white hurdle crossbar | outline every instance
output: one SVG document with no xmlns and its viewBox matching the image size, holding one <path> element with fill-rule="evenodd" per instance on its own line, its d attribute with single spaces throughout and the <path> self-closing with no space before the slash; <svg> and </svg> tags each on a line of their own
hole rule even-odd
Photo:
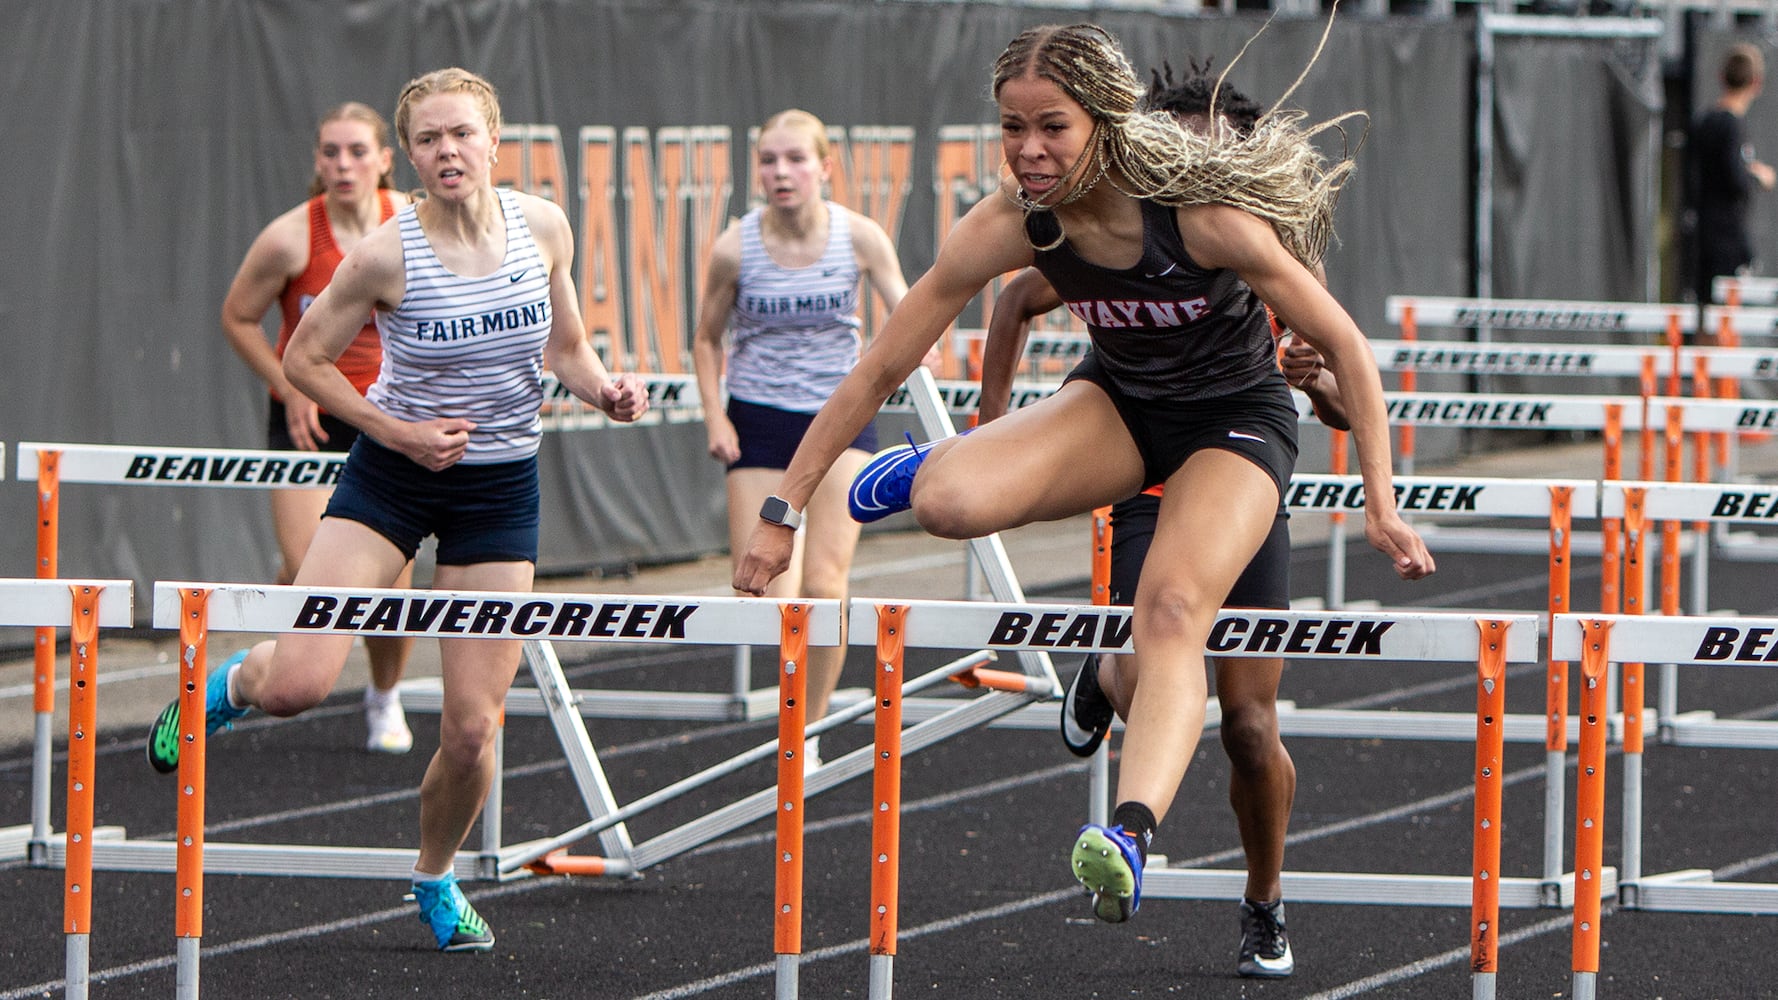
<svg viewBox="0 0 1778 1000">
<path fill-rule="evenodd" d="M 96 721 L 98 634 L 100 628 L 129 628 L 133 621 L 133 587 L 128 580 L 24 580 L 0 579 L 0 625 L 70 629 L 70 677 L 66 820 L 60 843 L 66 859 L 62 926 L 65 934 L 65 996 L 73 1000 L 85 1000 L 88 994 L 92 897 L 93 847 L 96 836 L 112 832 L 95 830 Z M 29 826 L 0 830 L 0 851 L 24 850 L 37 863 L 51 851 L 50 835 Z M 48 790 L 48 774 L 34 776 L 34 792 Z M 47 816 L 49 803 L 43 802 L 42 813 Z M 48 679 L 38 677 L 40 691 Z"/>
<path fill-rule="evenodd" d="M 1716 303 L 1730 303 L 1731 295 L 1739 306 L 1769 306 L 1778 305 L 1778 278 L 1767 276 L 1718 276 L 1713 280 L 1712 295 Z"/>
</svg>

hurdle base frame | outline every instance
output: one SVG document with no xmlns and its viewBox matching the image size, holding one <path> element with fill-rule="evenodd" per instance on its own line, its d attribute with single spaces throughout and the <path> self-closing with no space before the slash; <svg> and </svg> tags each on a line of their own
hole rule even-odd
<svg viewBox="0 0 1778 1000">
<path fill-rule="evenodd" d="M 1658 721 L 1657 740 L 1664 745 L 1740 749 L 1778 749 L 1778 723 L 1762 720 L 1719 719 L 1714 711 L 1695 709 Z"/>
<path fill-rule="evenodd" d="M 1429 875 L 1321 872 L 1284 870 L 1281 874 L 1282 895 L 1293 903 L 1357 904 L 1471 907 L 1474 901 L 1474 881 L 1470 875 Z M 1152 863 L 1143 871 L 1143 899 L 1237 899 L 1246 888 L 1246 870 L 1160 867 Z M 1554 883 L 1538 878 L 1506 877 L 1498 880 L 1499 906 L 1517 909 L 1572 908 L 1575 895 L 1574 873 L 1567 873 Z M 1602 894 L 1609 899 L 1618 893 L 1616 867 L 1603 868 Z"/>
<path fill-rule="evenodd" d="M 1634 910 L 1744 915 L 1748 914 L 1769 915 L 1778 914 L 1778 883 L 1734 882 L 1718 882 L 1709 869 L 1684 869 L 1652 876 L 1645 876 L 1636 883 L 1627 883 L 1619 887 L 1619 908 Z"/>
</svg>

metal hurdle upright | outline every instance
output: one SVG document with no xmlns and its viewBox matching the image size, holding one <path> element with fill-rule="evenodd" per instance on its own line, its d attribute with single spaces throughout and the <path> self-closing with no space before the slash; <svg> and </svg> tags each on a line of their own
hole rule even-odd
<svg viewBox="0 0 1778 1000">
<path fill-rule="evenodd" d="M 1431 613 L 1342 615 L 1328 613 L 1223 611 L 1212 633 L 1212 655 L 1255 635 L 1271 636 L 1293 657 L 1473 661 L 1477 671 L 1477 799 L 1471 875 L 1460 876 L 1308 872 L 1283 872 L 1286 895 L 1293 899 L 1320 902 L 1471 906 L 1472 960 L 1478 997 L 1493 996 L 1499 906 L 1542 906 L 1542 879 L 1502 878 L 1499 868 L 1501 721 L 1506 663 L 1538 660 L 1538 622 L 1535 615 L 1483 616 Z M 905 648 L 1067 649 L 1080 652 L 1129 652 L 1129 611 L 1101 606 L 1013 605 L 976 602 L 912 601 L 869 605 L 853 602 L 848 640 L 856 645 L 875 635 L 879 679 L 878 776 L 872 810 L 880 821 L 873 831 L 869 991 L 870 1000 L 888 1000 L 892 996 L 899 848 L 897 825 L 901 734 L 894 688 Z M 1143 873 L 1146 898 L 1227 898 L 1241 892 L 1243 872 L 1164 868 L 1155 864 Z"/>
<path fill-rule="evenodd" d="M 64 862 L 65 997 L 82 1000 L 89 994 L 88 947 L 92 924 L 92 881 L 95 828 L 94 784 L 97 748 L 98 629 L 127 628 L 133 624 L 133 585 L 127 580 L 9 580 L 0 580 L 0 625 L 49 629 L 52 649 L 55 628 L 70 630 L 69 712 L 67 761 L 66 820 L 61 845 Z M 32 848 L 48 852 L 52 842 L 49 834 L 31 841 Z"/>
</svg>

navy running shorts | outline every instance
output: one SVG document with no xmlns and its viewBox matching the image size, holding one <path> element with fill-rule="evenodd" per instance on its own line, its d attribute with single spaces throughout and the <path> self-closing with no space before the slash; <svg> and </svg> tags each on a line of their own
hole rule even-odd
<svg viewBox="0 0 1778 1000">
<path fill-rule="evenodd" d="M 791 411 L 737 399 L 731 397 L 726 408 L 727 414 L 737 433 L 741 455 L 728 469 L 750 468 L 787 469 L 791 459 L 816 414 Z M 877 431 L 873 420 L 848 447 L 871 453 L 878 451 Z"/>
<path fill-rule="evenodd" d="M 1150 493 L 1142 493 L 1113 505 L 1111 519 L 1112 532 L 1110 598 L 1112 605 L 1131 606 L 1155 529 L 1161 498 Z M 1267 537 L 1234 584 L 1224 603 L 1224 607 L 1281 610 L 1290 609 L 1289 580 L 1291 547 L 1287 512 L 1280 510 L 1276 515 Z"/>
<path fill-rule="evenodd" d="M 411 561 L 426 536 L 438 536 L 436 564 L 463 566 L 483 563 L 537 560 L 540 517 L 538 466 L 535 456 L 517 461 L 483 464 L 458 463 L 436 473 L 362 434 L 348 455 L 342 475 L 323 515 L 362 523 L 390 541 Z"/>
<path fill-rule="evenodd" d="M 1233 452 L 1256 464 L 1273 479 L 1281 502 L 1298 454 L 1296 406 L 1282 375 L 1275 372 L 1257 385 L 1225 396 L 1187 401 L 1139 399 L 1127 395 L 1114 384 L 1094 353 L 1089 352 L 1064 381 L 1086 380 L 1107 393 L 1144 461 L 1144 488 L 1162 484 L 1197 451 L 1212 448 Z"/>
<path fill-rule="evenodd" d="M 323 411 L 320 415 L 320 423 L 328 439 L 320 444 L 319 450 L 325 452 L 348 452 L 361 433 L 358 428 Z M 271 399 L 267 428 L 267 447 L 272 450 L 287 451 L 298 450 L 288 430 L 286 406 L 278 399 Z"/>
</svg>

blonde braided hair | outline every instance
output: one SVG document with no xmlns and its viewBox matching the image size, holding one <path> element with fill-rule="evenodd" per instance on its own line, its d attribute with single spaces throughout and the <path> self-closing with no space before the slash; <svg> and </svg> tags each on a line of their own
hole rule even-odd
<svg viewBox="0 0 1778 1000">
<path fill-rule="evenodd" d="M 995 62 L 992 91 L 997 99 L 1004 83 L 1030 75 L 1049 80 L 1083 108 L 1095 123 L 1083 156 L 1068 171 L 1068 178 L 1093 176 L 1056 204 L 1064 204 L 1085 193 L 1102 176 L 1126 194 L 1167 205 L 1224 204 L 1247 211 L 1270 223 L 1284 247 L 1307 267 L 1322 260 L 1333 235 L 1332 217 L 1339 190 L 1355 166 L 1349 154 L 1330 166 L 1309 140 L 1320 132 L 1341 127 L 1356 112 L 1305 128 L 1306 112 L 1280 109 L 1282 100 L 1256 123 L 1251 135 L 1244 139 L 1221 127 L 1204 136 L 1182 129 L 1170 114 L 1142 110 L 1144 89 L 1116 39 L 1097 24 L 1035 26 L 1017 36 Z M 1049 210 L 1057 205 L 1036 203 L 1019 192 L 1011 196 L 1028 212 Z"/>
</svg>

